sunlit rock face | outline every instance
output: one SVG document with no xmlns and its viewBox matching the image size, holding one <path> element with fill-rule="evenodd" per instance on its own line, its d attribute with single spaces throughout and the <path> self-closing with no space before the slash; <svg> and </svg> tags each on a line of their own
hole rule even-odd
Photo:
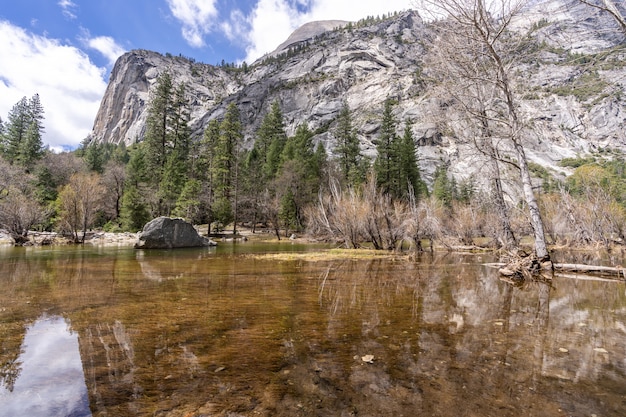
<svg viewBox="0 0 626 417">
<path fill-rule="evenodd" d="M 240 110 L 246 145 L 249 149 L 255 141 L 255 133 L 272 102 L 278 101 L 283 112 L 287 134 L 292 135 L 299 124 L 306 122 L 315 134 L 314 142 L 322 142 L 329 153 L 333 153 L 335 121 L 344 102 L 349 104 L 362 149 L 368 156 L 375 156 L 374 140 L 380 128 L 383 103 L 388 97 L 397 101 L 394 111 L 400 134 L 406 123 L 412 123 L 424 179 L 431 180 L 435 167 L 443 161 L 450 163 L 450 173 L 461 179 L 473 174 L 481 179 L 480 169 L 484 166 L 468 138 L 459 137 L 464 130 L 458 115 L 446 114 L 447 103 L 436 94 L 427 76 L 437 72 L 438 68 L 429 68 L 425 58 L 435 36 L 428 24 L 416 11 L 406 11 L 387 19 L 369 24 L 347 24 L 337 21 L 310 23 L 298 30 L 276 50 L 258 61 L 240 69 L 197 63 L 184 58 L 147 51 L 132 51 L 120 57 L 114 69 L 92 132 L 93 141 L 130 144 L 143 140 L 150 90 L 161 73 L 168 70 L 176 83 L 185 83 L 191 105 L 191 127 L 195 138 L 199 140 L 210 119 L 222 118 L 229 103 L 236 103 Z M 576 0 L 540 0 L 531 2 L 512 26 L 520 37 L 527 35 L 542 48 L 532 61 L 515 63 L 515 86 L 520 108 L 530 132 L 525 144 L 528 158 L 558 174 L 568 175 L 570 171 L 557 165 L 562 158 L 581 156 L 610 149 L 626 150 L 626 95 L 624 91 L 626 52 L 619 48 L 625 38 L 613 18 Z M 582 78 L 590 59 L 606 58 L 590 80 Z M 574 60 L 571 54 L 581 54 L 589 59 Z"/>
</svg>

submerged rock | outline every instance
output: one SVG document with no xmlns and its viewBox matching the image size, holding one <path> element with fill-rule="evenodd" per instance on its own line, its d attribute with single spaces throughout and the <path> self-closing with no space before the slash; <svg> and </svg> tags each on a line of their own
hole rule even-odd
<svg viewBox="0 0 626 417">
<path fill-rule="evenodd" d="M 215 246 L 216 243 L 207 238 L 200 236 L 195 228 L 189 223 L 180 218 L 158 217 L 145 225 L 134 246 L 138 249 L 162 249 L 181 248 L 211 246 Z"/>
</svg>

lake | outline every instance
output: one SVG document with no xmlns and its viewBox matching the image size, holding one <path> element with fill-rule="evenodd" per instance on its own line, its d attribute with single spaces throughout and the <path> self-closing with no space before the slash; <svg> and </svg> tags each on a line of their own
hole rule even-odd
<svg viewBox="0 0 626 417">
<path fill-rule="evenodd" d="M 247 242 L 209 248 L 167 251 L 139 251 L 126 247 L 76 247 L 0 248 L 0 416 L 421 416 L 623 416 L 626 412 L 626 290 L 624 282 L 563 277 L 517 286 L 500 280 L 497 271 L 482 264 L 493 261 L 489 255 L 438 253 L 413 261 L 402 258 L 307 260 L 297 257 L 267 256 L 271 253 L 318 251 L 320 247 L 288 243 L 269 245 Z"/>
</svg>

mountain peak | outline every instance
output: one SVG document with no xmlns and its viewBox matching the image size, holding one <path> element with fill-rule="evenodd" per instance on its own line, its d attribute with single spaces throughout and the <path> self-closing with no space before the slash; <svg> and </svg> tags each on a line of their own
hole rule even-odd
<svg viewBox="0 0 626 417">
<path fill-rule="evenodd" d="M 322 34 L 325 32 L 338 28 L 342 28 L 351 22 L 342 20 L 323 20 L 321 21 L 315 21 L 304 24 L 297 29 L 288 37 L 286 41 L 279 45 L 274 51 L 269 54 L 269 56 L 274 56 L 278 55 L 291 47 L 303 42 L 309 41 Z"/>
</svg>

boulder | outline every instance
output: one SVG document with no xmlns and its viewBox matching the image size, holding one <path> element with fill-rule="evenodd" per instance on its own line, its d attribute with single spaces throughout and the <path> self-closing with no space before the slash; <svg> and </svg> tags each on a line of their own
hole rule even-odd
<svg viewBox="0 0 626 417">
<path fill-rule="evenodd" d="M 212 246 L 216 245 L 214 242 L 207 238 L 200 236 L 195 228 L 189 223 L 180 218 L 159 217 L 147 223 L 139 235 L 134 247 L 138 249 L 163 249 L 182 248 Z"/>
</svg>

